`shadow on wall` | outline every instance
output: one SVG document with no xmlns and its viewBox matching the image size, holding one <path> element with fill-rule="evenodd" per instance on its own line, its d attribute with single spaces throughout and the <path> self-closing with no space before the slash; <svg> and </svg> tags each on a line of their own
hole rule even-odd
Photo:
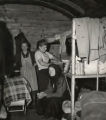
<svg viewBox="0 0 106 120">
<path fill-rule="evenodd" d="M 0 76 L 5 75 L 6 73 L 6 75 L 10 74 L 10 73 L 13 69 L 13 59 L 14 61 L 13 56 L 13 43 L 12 36 L 9 31 L 7 27 L 5 22 L 1 21 L 0 22 Z"/>
</svg>

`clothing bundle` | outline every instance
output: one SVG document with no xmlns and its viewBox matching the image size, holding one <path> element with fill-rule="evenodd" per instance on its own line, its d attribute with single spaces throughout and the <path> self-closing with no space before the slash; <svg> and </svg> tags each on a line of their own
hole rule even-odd
<svg viewBox="0 0 106 120">
<path fill-rule="evenodd" d="M 78 49 L 78 56 L 82 61 L 83 62 L 76 61 L 76 74 L 96 74 L 99 67 L 99 73 L 102 74 L 106 73 L 106 66 L 105 68 L 106 60 L 106 18 L 91 18 L 85 17 L 83 18 L 76 18 L 74 19 L 75 27 L 75 36 Z M 81 73 L 78 71 L 82 71 Z M 82 69 L 83 67 L 83 71 Z"/>
<path fill-rule="evenodd" d="M 76 39 L 78 47 L 79 57 L 83 58 L 87 58 L 88 61 L 92 61 L 98 59 L 99 59 L 103 62 L 105 62 L 106 60 L 106 18 L 98 19 L 100 18 L 90 18 L 86 17 L 84 18 L 79 18 L 74 20 L 75 22 L 75 27 Z"/>
<path fill-rule="evenodd" d="M 101 91 L 91 91 L 91 92 L 84 94 L 80 101 L 81 101 L 81 109 L 82 107 L 81 114 L 81 120 L 106 120 L 106 93 Z"/>
</svg>

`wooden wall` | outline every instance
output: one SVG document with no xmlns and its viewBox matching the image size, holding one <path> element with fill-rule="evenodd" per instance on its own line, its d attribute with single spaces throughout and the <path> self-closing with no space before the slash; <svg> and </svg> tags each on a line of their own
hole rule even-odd
<svg viewBox="0 0 106 120">
<path fill-rule="evenodd" d="M 58 12 L 47 8 L 42 6 L 28 5 L 10 4 L 6 4 L 8 5 L 1 5 L 0 8 L 0 20 L 5 21 L 7 23 L 7 27 L 8 27 L 13 37 L 13 38 L 18 34 L 20 30 L 23 31 L 26 37 L 31 44 L 32 45 L 32 49 L 35 49 L 36 47 L 36 41 L 37 41 L 43 37 L 45 36 L 48 37 L 52 37 L 56 34 L 61 34 L 61 33 L 70 29 L 71 29 L 71 23 L 72 23 L 70 19 L 69 19 L 65 16 Z"/>
</svg>

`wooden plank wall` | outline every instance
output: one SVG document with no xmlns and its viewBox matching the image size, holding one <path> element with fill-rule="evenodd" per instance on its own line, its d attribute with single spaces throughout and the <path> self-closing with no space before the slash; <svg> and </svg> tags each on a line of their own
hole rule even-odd
<svg viewBox="0 0 106 120">
<path fill-rule="evenodd" d="M 20 30 L 23 31 L 26 37 L 31 44 L 32 45 L 32 49 L 35 49 L 36 47 L 36 41 L 37 41 L 43 37 L 43 36 L 50 37 L 54 36 L 56 34 L 60 34 L 65 31 L 69 30 L 71 27 L 71 20 L 67 18 L 67 17 L 62 14 L 58 12 L 47 8 L 42 6 L 26 5 L 12 4 L 8 4 L 6 5 L 1 5 L 0 8 L 0 20 L 5 21 L 7 23 L 7 27 L 8 27 L 13 37 L 13 38 L 18 34 Z"/>
</svg>

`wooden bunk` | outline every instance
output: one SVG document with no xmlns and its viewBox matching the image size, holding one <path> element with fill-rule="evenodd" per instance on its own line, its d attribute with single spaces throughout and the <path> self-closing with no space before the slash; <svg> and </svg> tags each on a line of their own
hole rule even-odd
<svg viewBox="0 0 106 120">
<path fill-rule="evenodd" d="M 75 72 L 76 56 L 75 41 L 76 41 L 75 28 L 75 22 L 73 18 L 72 25 L 72 59 L 71 57 L 72 61 L 72 73 L 71 74 L 69 73 L 66 75 L 71 78 L 71 104 L 72 102 L 71 111 L 71 119 L 74 120 L 74 110 L 75 96 L 75 82 L 76 78 L 96 78 L 97 82 L 96 83 L 96 90 L 98 90 L 99 86 L 99 78 L 103 78 L 102 77 L 106 78 L 106 74 L 101 75 L 103 74 L 100 75 L 99 72 L 98 68 L 100 67 L 98 67 L 99 65 L 97 67 L 97 74 L 92 75 L 94 74 L 90 75 L 76 75 Z"/>
</svg>

